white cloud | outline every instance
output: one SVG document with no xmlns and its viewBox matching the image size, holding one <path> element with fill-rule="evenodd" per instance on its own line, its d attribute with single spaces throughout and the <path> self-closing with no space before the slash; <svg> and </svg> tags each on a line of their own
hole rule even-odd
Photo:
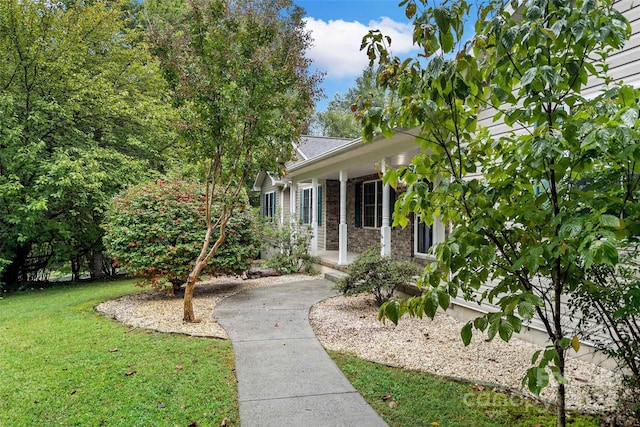
<svg viewBox="0 0 640 427">
<path fill-rule="evenodd" d="M 356 78 L 368 64 L 368 58 L 365 51 L 359 51 L 363 36 L 367 34 L 369 30 L 379 29 L 383 34 L 391 37 L 392 41 L 391 50 L 394 55 L 403 56 L 414 50 L 412 39 L 413 28 L 411 24 L 400 23 L 386 17 L 376 21 L 371 21 L 366 25 L 357 21 L 351 22 L 339 20 L 324 21 L 309 17 L 305 19 L 308 30 L 312 32 L 313 45 L 308 52 L 308 56 L 314 61 L 313 66 L 319 70 L 327 73 L 326 79 L 342 79 L 350 77 Z"/>
</svg>

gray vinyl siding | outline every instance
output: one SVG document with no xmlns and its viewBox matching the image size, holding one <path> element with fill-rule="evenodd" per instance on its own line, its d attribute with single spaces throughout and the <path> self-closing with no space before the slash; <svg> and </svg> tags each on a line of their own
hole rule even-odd
<svg viewBox="0 0 640 427">
<path fill-rule="evenodd" d="M 609 55 L 607 62 L 609 66 L 609 76 L 615 81 L 622 81 L 627 84 L 640 86 L 640 1 L 636 0 L 622 0 L 615 3 L 615 7 L 630 21 L 632 32 L 630 38 L 622 49 Z M 494 137 L 500 137 L 513 130 L 517 134 L 521 134 L 527 131 L 525 128 L 511 128 L 505 125 L 504 121 L 500 119 L 494 122 L 495 109 L 489 108 L 480 113 L 478 119 L 478 124 L 488 128 Z M 591 79 L 582 89 L 583 95 L 595 95 L 602 89 L 603 81 L 596 79 Z"/>
<path fill-rule="evenodd" d="M 640 4 L 637 0 L 623 0 L 615 3 L 615 7 L 629 20 L 632 30 L 630 38 L 626 43 L 622 49 L 610 54 L 606 61 L 609 67 L 608 73 L 614 82 L 622 81 L 626 84 L 635 85 L 640 85 Z M 600 91 L 603 85 L 603 81 L 599 79 L 591 79 L 582 89 L 583 95 L 595 95 Z"/>
<path fill-rule="evenodd" d="M 607 62 L 609 66 L 609 75 L 615 82 L 620 81 L 640 88 L 640 0 L 623 0 L 615 3 L 615 7 L 631 22 L 632 34 L 630 38 L 622 49 L 609 55 Z M 524 133 L 527 129 L 509 128 L 501 118 L 494 122 L 495 109 L 489 108 L 480 113 L 478 119 L 478 125 L 487 127 L 494 137 L 501 137 L 512 130 L 517 134 Z M 469 308 L 476 311 L 485 313 L 500 311 L 498 306 L 484 301 L 482 305 L 466 301 L 459 297 L 452 300 L 454 304 Z M 603 88 L 603 82 L 592 79 L 581 89 L 584 96 L 595 95 Z M 545 332 L 544 325 L 537 315 L 525 326 Z M 485 291 L 489 291 L 493 285 L 489 281 L 475 293 L 478 298 Z M 562 307 L 563 312 L 568 313 L 568 307 L 563 302 Z M 565 324 L 569 326 L 569 318 L 565 316 Z M 598 336 L 599 339 L 604 339 L 604 336 Z"/>
</svg>

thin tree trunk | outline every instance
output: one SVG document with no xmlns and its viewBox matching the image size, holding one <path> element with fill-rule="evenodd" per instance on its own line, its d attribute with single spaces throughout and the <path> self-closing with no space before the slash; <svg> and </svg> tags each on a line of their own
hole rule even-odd
<svg viewBox="0 0 640 427">
<path fill-rule="evenodd" d="M 557 427 L 566 427 L 566 395 L 565 384 L 561 383 L 558 383 L 557 394 L 557 404 L 556 408 L 557 422 Z M 556 345 L 556 349 L 558 353 L 559 364 L 558 365 L 560 375 L 564 378 L 565 370 L 565 350 L 561 348 L 557 343 Z"/>
<path fill-rule="evenodd" d="M 183 311 L 183 321 L 190 323 L 196 322 L 196 318 L 194 312 L 192 298 L 193 300 L 193 293 L 196 282 L 203 268 L 205 267 L 206 263 L 199 257 L 193 270 L 189 275 L 186 283 L 185 284 L 185 289 Z"/>
</svg>

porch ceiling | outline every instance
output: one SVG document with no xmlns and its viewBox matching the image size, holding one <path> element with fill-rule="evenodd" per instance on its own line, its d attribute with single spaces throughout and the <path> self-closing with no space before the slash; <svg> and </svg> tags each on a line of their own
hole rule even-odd
<svg viewBox="0 0 640 427">
<path fill-rule="evenodd" d="M 349 178 L 373 174 L 378 172 L 376 165 L 386 158 L 390 161 L 391 166 L 395 167 L 409 164 L 412 158 L 420 152 L 420 146 L 415 143 L 414 132 L 398 132 L 390 139 L 378 137 L 371 143 L 365 143 L 360 140 L 353 141 L 314 159 L 298 164 L 288 171 L 288 176 L 298 182 L 308 180 L 312 178 L 325 179 L 339 179 L 340 170 L 347 169 Z"/>
</svg>

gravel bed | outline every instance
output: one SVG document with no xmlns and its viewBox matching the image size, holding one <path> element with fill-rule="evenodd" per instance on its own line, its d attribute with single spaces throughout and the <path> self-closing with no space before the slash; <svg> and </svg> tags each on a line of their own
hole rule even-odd
<svg viewBox="0 0 640 427">
<path fill-rule="evenodd" d="M 242 291 L 257 287 L 310 279 L 305 275 L 288 275 L 245 280 L 238 277 L 222 277 L 199 283 L 194 287 L 193 305 L 198 323 L 186 323 L 182 321 L 183 309 L 183 300 L 182 296 L 172 297 L 167 297 L 162 292 L 150 291 L 124 296 L 117 299 L 104 302 L 96 306 L 96 310 L 128 326 L 168 333 L 180 333 L 195 336 L 228 339 L 226 331 L 218 324 L 214 314 L 215 305 L 221 300 Z"/>
<path fill-rule="evenodd" d="M 516 338 L 506 344 L 497 338 L 488 343 L 482 335 L 476 333 L 469 347 L 463 347 L 460 336 L 461 322 L 450 316 L 438 314 L 434 320 L 405 317 L 396 326 L 389 322 L 384 324 L 377 320 L 377 309 L 371 296 L 359 296 L 330 298 L 315 305 L 310 311 L 310 323 L 322 345 L 327 349 L 352 353 L 363 359 L 401 368 L 426 371 L 439 375 L 520 391 L 521 380 L 528 367 L 532 355 L 539 347 Z M 129 326 L 169 333 L 181 333 L 196 336 L 227 339 L 227 334 L 216 321 L 214 310 L 217 302 L 238 292 L 257 287 L 313 279 L 303 274 L 246 280 L 231 277 L 218 278 L 198 284 L 194 291 L 194 309 L 200 322 L 188 324 L 182 321 L 182 298 L 165 297 L 161 292 L 149 291 L 126 296 L 99 304 L 96 310 Z M 569 408 L 592 412 L 613 411 L 621 376 L 606 369 L 585 361 L 570 359 L 566 372 L 569 382 L 567 389 L 567 404 Z M 542 394 L 541 398 L 553 402 L 555 387 L 549 387 Z"/>
<path fill-rule="evenodd" d="M 471 344 L 466 347 L 462 344 L 460 333 L 463 323 L 448 315 L 438 314 L 434 320 L 403 317 L 397 326 L 388 321 L 384 324 L 377 320 L 377 308 L 372 297 L 364 295 L 349 297 L 336 297 L 318 303 L 311 309 L 310 322 L 318 338 L 327 349 L 350 352 L 361 358 L 375 362 L 408 369 L 426 371 L 439 375 L 467 380 L 485 385 L 493 385 L 520 391 L 521 381 L 528 368 L 533 353 L 541 347 L 513 337 L 508 344 L 497 338 L 490 342 L 486 341 L 486 336 L 475 332 Z M 569 382 L 567 389 L 567 404 L 569 408 L 592 412 L 611 412 L 615 405 L 620 376 L 612 371 L 582 360 L 570 359 L 566 371 Z M 555 401 L 555 387 L 551 386 L 543 391 L 541 398 L 547 401 Z"/>
</svg>

